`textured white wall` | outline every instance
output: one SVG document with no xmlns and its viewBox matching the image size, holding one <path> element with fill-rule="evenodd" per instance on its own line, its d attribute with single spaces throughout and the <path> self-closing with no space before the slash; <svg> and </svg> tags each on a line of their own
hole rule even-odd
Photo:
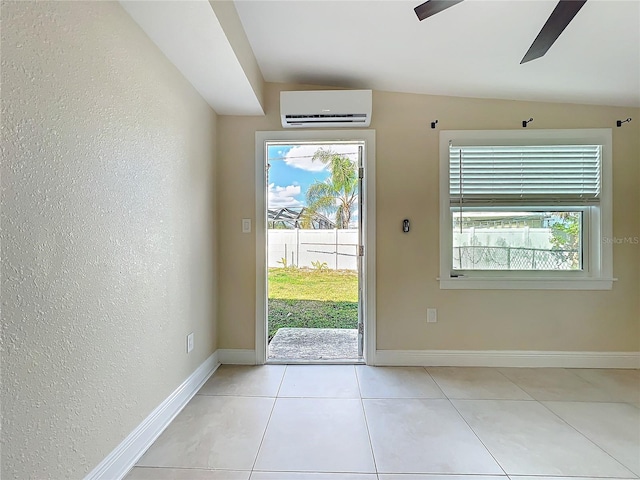
<svg viewBox="0 0 640 480">
<path fill-rule="evenodd" d="M 2 344 L 2 478 L 82 478 L 216 349 L 215 152 L 216 115 L 116 2 L 2 2 Z M 186 334 L 195 331 L 195 351 L 186 355 Z"/>
</svg>

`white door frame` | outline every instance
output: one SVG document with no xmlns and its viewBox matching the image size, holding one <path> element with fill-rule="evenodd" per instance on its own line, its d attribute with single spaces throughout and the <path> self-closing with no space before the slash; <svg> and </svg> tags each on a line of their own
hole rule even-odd
<svg viewBox="0 0 640 480">
<path fill-rule="evenodd" d="M 267 298 L 267 281 L 266 204 L 267 192 L 266 145 L 270 142 L 278 142 L 289 141 L 293 144 L 308 142 L 354 141 L 364 142 L 364 185 L 365 201 L 362 212 L 364 228 L 364 257 L 362 277 L 364 282 L 363 288 L 364 322 L 365 327 L 364 346 L 364 361 L 369 365 L 375 365 L 376 339 L 376 279 L 375 260 L 376 256 L 375 241 L 376 224 L 375 219 L 375 130 L 371 129 L 352 130 L 328 130 L 256 131 L 256 213 L 255 218 L 256 256 L 256 364 L 261 365 L 267 362 L 267 336 L 266 332 Z"/>
</svg>

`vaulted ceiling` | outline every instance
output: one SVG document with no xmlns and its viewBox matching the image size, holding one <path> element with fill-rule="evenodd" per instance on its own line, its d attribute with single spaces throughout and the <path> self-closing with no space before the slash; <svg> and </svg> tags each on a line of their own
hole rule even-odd
<svg viewBox="0 0 640 480">
<path fill-rule="evenodd" d="M 287 82 L 340 87 L 455 96 L 628 106 L 640 107 L 640 0 L 588 0 L 545 56 L 524 64 L 519 63 L 558 2 L 554 0 L 466 0 L 420 22 L 412 9 L 422 0 L 246 0 L 138 1 L 121 0 L 121 4 L 219 114 L 262 115 L 262 82 Z"/>
<path fill-rule="evenodd" d="M 589 0 L 544 57 L 522 65 L 520 61 L 555 7 L 558 1 L 490 0 L 466 0 L 420 22 L 413 10 L 422 0 L 263 1 L 235 0 L 237 10 L 265 80 L 273 82 L 294 82 L 430 94 L 596 104 L 640 106 L 640 1 Z"/>
</svg>

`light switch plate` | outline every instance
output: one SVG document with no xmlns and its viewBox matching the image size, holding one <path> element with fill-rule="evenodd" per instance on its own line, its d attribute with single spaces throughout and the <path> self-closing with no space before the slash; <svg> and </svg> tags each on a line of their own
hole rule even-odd
<svg viewBox="0 0 640 480">
<path fill-rule="evenodd" d="M 251 219 L 245 218 L 246 219 L 242 219 L 242 233 L 251 233 Z"/>
</svg>

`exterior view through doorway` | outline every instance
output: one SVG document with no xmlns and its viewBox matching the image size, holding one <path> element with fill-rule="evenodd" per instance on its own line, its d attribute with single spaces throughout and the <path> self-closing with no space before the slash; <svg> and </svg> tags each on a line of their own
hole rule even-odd
<svg viewBox="0 0 640 480">
<path fill-rule="evenodd" d="M 364 329 L 362 300 L 362 266 L 363 246 L 362 211 L 363 199 L 362 190 L 364 141 L 342 142 L 266 142 L 266 255 L 267 277 L 266 300 L 267 360 L 271 362 L 357 362 L 363 358 Z"/>
</svg>

